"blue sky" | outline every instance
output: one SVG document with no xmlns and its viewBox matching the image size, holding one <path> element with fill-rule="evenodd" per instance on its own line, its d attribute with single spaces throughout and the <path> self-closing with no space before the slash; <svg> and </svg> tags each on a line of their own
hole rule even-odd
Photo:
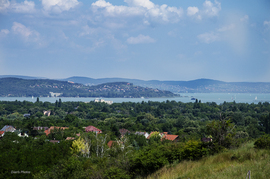
<svg viewBox="0 0 270 179">
<path fill-rule="evenodd" d="M 82 76 L 94 78 L 118 77 L 148 80 L 192 80 L 202 78 L 206 78 L 231 82 L 238 81 L 270 82 L 270 0 L 247 0 L 243 1 L 227 0 L 149 0 L 44 0 L 35 1 L 0 0 L 0 75 L 22 75 L 52 78 L 64 78 L 72 76 Z"/>
</svg>

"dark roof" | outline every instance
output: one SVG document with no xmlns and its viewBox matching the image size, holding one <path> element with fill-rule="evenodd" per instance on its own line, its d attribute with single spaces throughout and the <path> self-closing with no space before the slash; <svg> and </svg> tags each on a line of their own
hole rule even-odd
<svg viewBox="0 0 270 179">
<path fill-rule="evenodd" d="M 46 130 L 50 128 L 46 127 L 43 127 L 37 126 L 39 127 L 34 127 L 33 130 Z"/>
<path fill-rule="evenodd" d="M 130 131 L 126 129 L 119 129 L 119 131 L 121 135 L 125 135 L 127 133 L 131 134 L 130 133 Z"/>
<path fill-rule="evenodd" d="M 14 132 L 16 130 L 13 126 L 5 125 L 1 130 L 1 131 L 10 132 Z"/>
<path fill-rule="evenodd" d="M 211 142 L 212 140 L 212 138 L 203 137 L 201 140 L 203 142 Z"/>
<path fill-rule="evenodd" d="M 57 140 L 50 140 L 50 142 L 55 143 L 59 143 L 61 141 Z"/>
</svg>

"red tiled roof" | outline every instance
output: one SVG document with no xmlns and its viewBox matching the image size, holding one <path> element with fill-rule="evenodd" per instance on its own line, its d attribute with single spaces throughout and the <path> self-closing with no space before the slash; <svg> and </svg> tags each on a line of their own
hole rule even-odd
<svg viewBox="0 0 270 179">
<path fill-rule="evenodd" d="M 4 131 L 0 131 L 0 135 L 4 134 L 6 132 Z"/>
<path fill-rule="evenodd" d="M 56 130 L 57 129 L 58 131 L 59 127 L 61 131 L 62 130 L 69 129 L 69 127 L 63 127 L 51 126 L 51 127 L 43 132 L 47 135 L 49 135 L 51 130 Z"/>
<path fill-rule="evenodd" d="M 85 131 L 88 132 L 96 132 L 101 133 L 103 132 L 99 129 L 93 126 L 89 126 L 85 128 Z"/>
<path fill-rule="evenodd" d="M 107 144 L 110 149 L 115 141 L 112 141 L 112 140 L 107 143 Z"/>
<path fill-rule="evenodd" d="M 162 137 L 167 140 L 173 141 L 178 138 L 178 135 L 173 135 L 167 134 Z"/>
<path fill-rule="evenodd" d="M 47 130 L 46 130 L 43 132 L 47 135 L 51 134 L 50 133 L 49 129 Z"/>
<path fill-rule="evenodd" d="M 69 127 L 60 127 L 56 126 L 52 126 L 48 129 L 51 130 L 59 129 L 60 128 L 62 130 L 69 129 Z"/>
</svg>

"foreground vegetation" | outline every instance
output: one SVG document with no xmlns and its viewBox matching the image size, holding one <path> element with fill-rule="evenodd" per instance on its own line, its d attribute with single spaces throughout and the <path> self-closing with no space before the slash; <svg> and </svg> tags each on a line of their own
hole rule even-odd
<svg viewBox="0 0 270 179">
<path fill-rule="evenodd" d="M 263 178 L 269 174 L 268 169 L 270 137 L 270 104 L 266 102 L 257 104 L 235 103 L 225 103 L 218 105 L 214 103 L 201 103 L 197 100 L 193 103 L 186 103 L 171 101 L 162 102 L 116 103 L 109 105 L 104 103 L 62 102 L 60 98 L 55 103 L 41 102 L 37 99 L 35 103 L 24 101 L 0 102 L 0 128 L 6 125 L 12 125 L 18 130 L 12 133 L 7 131 L 0 141 L 0 178 L 7 177 L 12 178 L 127 178 L 154 177 L 158 175 L 157 171 L 162 168 L 160 177 L 164 174 L 173 178 L 196 178 L 197 176 L 207 178 L 219 178 L 223 176 L 229 178 L 241 178 L 251 169 L 253 177 Z M 144 131 L 149 132 L 153 131 L 166 132 L 179 136 L 179 142 L 163 140 L 157 135 L 148 139 L 143 136 L 133 134 L 137 131 Z M 53 130 L 47 135 L 42 131 L 33 130 L 38 126 L 49 127 L 53 126 L 68 127 L 64 130 L 59 129 Z M 84 128 L 91 125 L 103 130 L 101 134 L 86 132 Z M 131 134 L 121 137 L 119 130 L 123 128 L 129 130 Z M 29 137 L 18 137 L 18 131 L 29 134 Z M 255 140 L 256 150 L 251 142 L 238 148 L 250 140 Z M 115 142 L 111 149 L 107 144 L 111 140 Z M 200 141 L 203 137 L 213 140 L 206 142 Z M 44 115 L 44 111 L 50 111 L 50 116 Z M 59 139 L 60 143 L 52 143 L 52 142 Z M 22 171 L 30 173 L 15 173 L 18 171 Z M 75 138 L 72 140 L 65 140 L 69 137 Z M 175 166 L 178 173 L 173 170 Z M 254 174 L 256 169 L 259 174 Z"/>
<path fill-rule="evenodd" d="M 147 177 L 147 179 L 180 179 L 184 178 L 201 179 L 213 179 L 220 178 L 224 179 L 239 178 L 246 178 L 248 171 L 251 171 L 251 178 L 258 179 L 264 179 L 269 178 L 270 174 L 270 150 L 256 149 L 254 147 L 253 142 L 243 144 L 240 148 L 236 149 L 227 150 L 215 155 L 206 157 L 198 161 L 185 161 L 180 163 L 173 166 L 166 166 L 161 169 L 153 174 Z"/>
</svg>

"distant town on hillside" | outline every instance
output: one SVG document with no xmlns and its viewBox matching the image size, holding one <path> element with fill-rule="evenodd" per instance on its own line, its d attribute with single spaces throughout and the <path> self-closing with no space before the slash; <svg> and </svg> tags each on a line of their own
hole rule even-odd
<svg viewBox="0 0 270 179">
<path fill-rule="evenodd" d="M 199 79 L 188 81 L 170 81 L 148 80 L 150 81 L 143 80 L 123 78 L 102 78 L 96 79 L 85 77 L 79 77 L 73 76 L 75 77 L 71 77 L 63 79 L 56 79 L 60 81 L 72 82 L 87 86 L 93 86 L 102 84 L 106 83 L 123 82 L 131 83 L 135 86 L 139 86 L 147 88 L 169 91 L 173 93 L 232 93 L 270 93 L 270 82 L 226 82 L 217 80 L 207 79 Z M 39 77 L 20 76 L 14 75 L 0 75 L 0 78 L 14 77 L 16 78 L 37 80 L 42 78 Z"/>
</svg>

